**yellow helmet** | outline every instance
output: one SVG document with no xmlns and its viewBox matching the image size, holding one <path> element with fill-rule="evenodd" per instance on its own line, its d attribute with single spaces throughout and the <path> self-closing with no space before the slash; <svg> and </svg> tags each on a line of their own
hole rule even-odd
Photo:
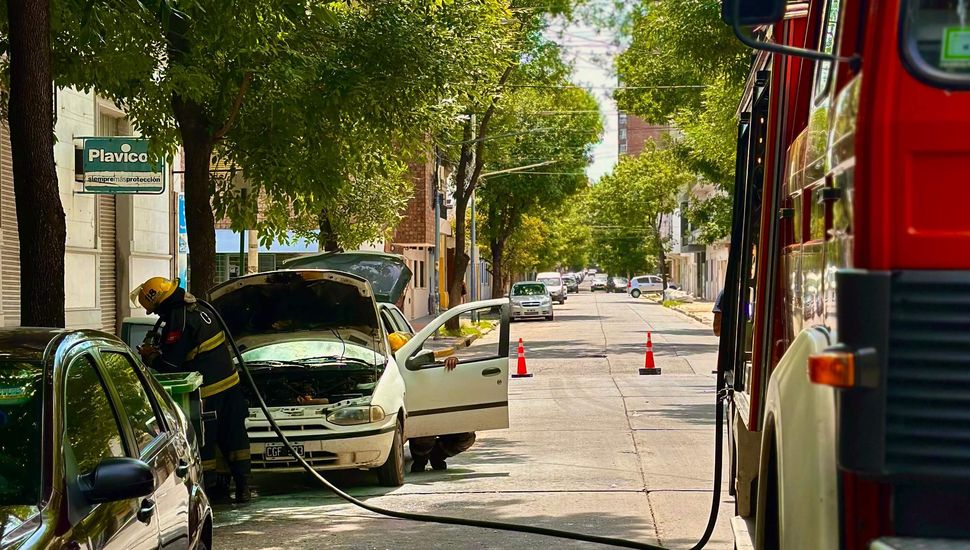
<svg viewBox="0 0 970 550">
<path fill-rule="evenodd" d="M 145 309 L 148 313 L 153 313 L 161 303 L 174 294 L 179 285 L 179 279 L 169 279 L 162 277 L 152 277 L 139 286 L 130 294 L 130 298 L 133 305 L 139 305 Z"/>
<path fill-rule="evenodd" d="M 395 332 L 388 335 L 388 341 L 390 345 L 392 353 L 398 351 L 402 346 L 410 340 L 410 336 L 405 333 L 399 332 Z"/>
</svg>

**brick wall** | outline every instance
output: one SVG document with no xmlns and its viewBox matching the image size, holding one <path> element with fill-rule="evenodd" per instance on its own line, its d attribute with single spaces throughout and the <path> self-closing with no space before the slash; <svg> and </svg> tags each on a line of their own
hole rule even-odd
<svg viewBox="0 0 970 550">
<path fill-rule="evenodd" d="M 433 176 L 434 168 L 430 158 L 426 158 L 423 162 L 409 164 L 409 173 L 414 186 L 414 193 L 409 200 L 401 221 L 393 237 L 393 243 L 410 244 L 434 244 L 434 210 L 431 196 L 433 184 Z"/>
<path fill-rule="evenodd" d="M 665 125 L 659 125 L 651 124 L 636 116 L 631 114 L 626 114 L 626 119 L 625 124 L 622 119 L 618 127 L 618 129 L 621 147 L 625 142 L 626 148 L 624 152 L 621 148 L 621 153 L 633 156 L 640 154 L 648 142 L 652 141 L 660 143 L 665 135 L 671 132 L 672 127 Z"/>
</svg>

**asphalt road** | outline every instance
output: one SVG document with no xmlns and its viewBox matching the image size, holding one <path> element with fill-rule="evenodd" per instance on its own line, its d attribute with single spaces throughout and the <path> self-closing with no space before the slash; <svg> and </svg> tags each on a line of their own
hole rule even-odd
<svg viewBox="0 0 970 550">
<path fill-rule="evenodd" d="M 566 305 L 557 305 L 555 322 L 524 321 L 512 325 L 513 351 L 518 338 L 524 339 L 531 378 L 510 380 L 511 429 L 478 433 L 478 443 L 466 453 L 450 459 L 448 471 L 409 474 L 405 486 L 391 490 L 377 486 L 373 473 L 351 472 L 328 476 L 351 493 L 375 505 L 402 510 L 543 526 L 689 549 L 705 530 L 712 499 L 714 424 L 714 369 L 717 345 L 709 327 L 655 303 L 621 294 L 589 293 L 585 286 L 582 293 L 570 295 Z M 216 508 L 215 548 L 287 549 L 292 548 L 601 548 L 605 546 L 500 531 L 405 521 L 378 516 L 344 503 L 299 475 L 257 477 L 258 498 L 246 506 Z M 720 501 L 720 515 L 710 548 L 733 548 L 729 521 L 734 507 L 724 485 Z M 651 330 L 660 376 L 640 376 L 646 332 Z"/>
</svg>

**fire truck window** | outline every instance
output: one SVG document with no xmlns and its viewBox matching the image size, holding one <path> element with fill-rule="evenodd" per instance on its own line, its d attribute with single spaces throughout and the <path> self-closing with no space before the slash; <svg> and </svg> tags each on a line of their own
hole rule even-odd
<svg viewBox="0 0 970 550">
<path fill-rule="evenodd" d="M 919 76 L 940 81 L 943 85 L 957 83 L 970 84 L 970 21 L 967 0 L 911 0 L 904 4 L 904 31 L 902 39 L 906 41 L 903 49 L 910 69 L 920 73 Z"/>
<path fill-rule="evenodd" d="M 840 13 L 840 0 L 829 0 L 827 4 L 824 23 L 822 26 L 822 32 L 819 43 L 821 51 L 828 54 L 832 54 L 835 49 Z M 820 61 L 817 66 L 815 96 L 816 102 L 827 93 L 832 69 L 832 62 Z"/>
<path fill-rule="evenodd" d="M 826 239 L 827 226 L 826 213 L 827 208 L 825 203 L 820 200 L 821 188 L 815 187 L 808 196 L 810 200 L 811 217 L 810 221 L 809 238 L 810 241 L 818 241 Z"/>
<path fill-rule="evenodd" d="M 799 243 L 803 241 L 803 225 L 804 214 L 802 210 L 802 193 L 799 192 L 790 197 L 791 205 L 794 211 L 794 216 L 792 220 L 792 228 L 793 236 L 792 243 Z"/>
</svg>

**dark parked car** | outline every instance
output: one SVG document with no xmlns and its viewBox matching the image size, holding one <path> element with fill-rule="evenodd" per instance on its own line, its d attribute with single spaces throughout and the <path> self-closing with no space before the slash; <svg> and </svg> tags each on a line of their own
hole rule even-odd
<svg viewBox="0 0 970 550">
<path fill-rule="evenodd" d="M 629 284 L 629 280 L 624 277 L 610 277 L 607 282 L 607 291 L 612 293 L 617 292 L 627 292 Z"/>
<path fill-rule="evenodd" d="M 211 509 L 202 488 L 202 466 L 189 422 L 154 378 L 134 358 L 129 348 L 119 339 L 101 332 L 42 329 L 0 329 L 0 548 L 106 548 L 129 549 L 180 548 L 211 548 Z"/>
<path fill-rule="evenodd" d="M 568 293 L 579 293 L 579 283 L 578 279 L 574 276 L 563 276 L 563 283 L 566 285 Z"/>
</svg>

